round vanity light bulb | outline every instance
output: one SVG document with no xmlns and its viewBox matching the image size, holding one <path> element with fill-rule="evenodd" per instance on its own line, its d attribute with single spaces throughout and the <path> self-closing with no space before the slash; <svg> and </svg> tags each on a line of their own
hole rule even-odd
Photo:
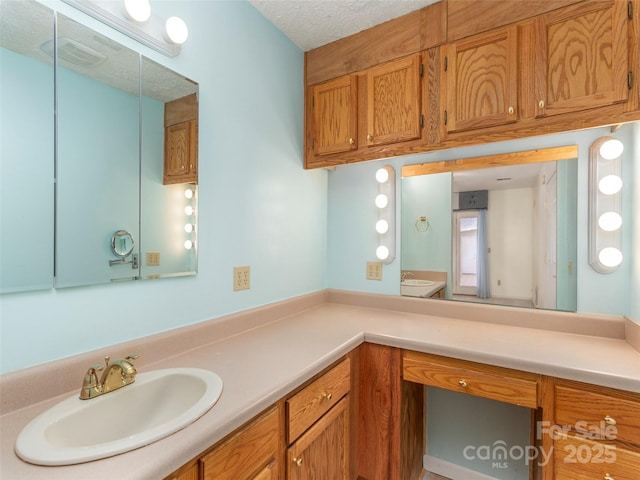
<svg viewBox="0 0 640 480">
<path fill-rule="evenodd" d="M 380 234 L 385 234 L 388 230 L 389 229 L 389 225 L 387 221 L 382 219 L 376 222 L 376 231 Z"/>
<path fill-rule="evenodd" d="M 623 185 L 622 179 L 616 175 L 607 175 L 601 179 L 598 184 L 599 191 L 603 194 L 608 195 L 613 195 L 619 192 Z"/>
<path fill-rule="evenodd" d="M 190 249 L 193 247 L 193 242 L 190 240 L 186 240 L 184 243 L 184 245 L 185 249 L 189 250 Z"/>
<path fill-rule="evenodd" d="M 384 260 L 388 258 L 389 256 L 389 250 L 386 246 L 382 245 L 381 245 L 377 247 L 376 252 L 376 257 L 380 260 Z"/>
<path fill-rule="evenodd" d="M 619 249 L 612 247 L 607 247 L 600 251 L 598 255 L 599 260 L 604 266 L 612 268 L 619 266 L 622 262 L 623 257 L 622 253 Z"/>
<path fill-rule="evenodd" d="M 181 45 L 187 41 L 188 35 L 188 29 L 186 24 L 181 18 L 174 16 L 168 18 L 165 24 L 165 32 L 170 41 L 176 44 Z"/>
<path fill-rule="evenodd" d="M 187 224 L 185 224 L 184 229 L 186 233 L 191 233 L 193 230 L 193 225 L 189 223 Z"/>
<path fill-rule="evenodd" d="M 186 206 L 184 210 L 185 215 L 189 216 L 193 215 L 194 211 L 193 207 L 191 206 Z"/>
<path fill-rule="evenodd" d="M 622 223 L 622 219 L 621 215 L 616 212 L 605 212 L 599 217 L 598 222 L 599 227 L 603 230 L 608 232 L 612 232 L 617 230 L 621 227 Z"/>
<path fill-rule="evenodd" d="M 383 167 L 376 171 L 376 179 L 378 183 L 386 183 L 389 178 L 389 173 L 387 169 Z"/>
<path fill-rule="evenodd" d="M 375 205 L 379 208 L 384 208 L 388 205 L 389 201 L 388 197 L 384 194 L 378 194 L 375 199 Z"/>
<path fill-rule="evenodd" d="M 149 0 L 124 0 L 124 5 L 125 11 L 128 17 L 137 22 L 141 23 L 147 21 L 150 17 L 151 13 L 151 9 L 150 5 Z"/>
<path fill-rule="evenodd" d="M 624 145 L 620 140 L 611 138 L 607 140 L 601 145 L 599 153 L 601 157 L 607 160 L 612 160 L 619 157 L 623 153 L 624 149 Z"/>
<path fill-rule="evenodd" d="M 193 197 L 193 190 L 189 188 L 187 188 L 184 192 L 184 194 L 185 198 L 190 199 L 194 198 Z"/>
</svg>

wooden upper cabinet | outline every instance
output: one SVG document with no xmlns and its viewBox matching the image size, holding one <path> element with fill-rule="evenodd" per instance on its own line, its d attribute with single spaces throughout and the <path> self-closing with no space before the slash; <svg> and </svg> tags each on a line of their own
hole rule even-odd
<svg viewBox="0 0 640 480">
<path fill-rule="evenodd" d="M 314 155 L 326 155 L 345 152 L 357 149 L 357 76 L 346 75 L 325 83 L 311 87 L 312 91 L 311 109 L 313 113 L 312 142 Z"/>
<path fill-rule="evenodd" d="M 628 23 L 627 2 L 618 0 L 599 0 L 584 2 L 551 12 L 537 19 L 535 57 L 537 116 L 553 115 L 603 106 L 625 101 L 628 96 Z"/>
<path fill-rule="evenodd" d="M 197 183 L 198 179 L 198 101 L 196 93 L 165 104 L 164 157 L 164 163 L 163 184 Z"/>
<path fill-rule="evenodd" d="M 442 83 L 443 103 L 445 110 L 443 116 L 446 132 L 462 131 L 515 122 L 518 117 L 518 103 L 517 26 L 510 27 L 473 36 L 463 40 L 443 46 L 444 79 Z"/>
<path fill-rule="evenodd" d="M 368 146 L 391 144 L 421 138 L 421 67 L 420 54 L 415 54 L 408 57 L 382 64 L 366 70 L 367 88 L 367 107 L 366 111 L 367 125 L 366 141 Z"/>
</svg>

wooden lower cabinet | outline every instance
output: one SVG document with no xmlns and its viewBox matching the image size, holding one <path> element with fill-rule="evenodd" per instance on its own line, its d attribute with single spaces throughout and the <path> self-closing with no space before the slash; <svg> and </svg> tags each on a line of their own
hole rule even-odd
<svg viewBox="0 0 640 480">
<path fill-rule="evenodd" d="M 347 480 L 349 471 L 349 397 L 347 395 L 287 449 L 287 480 L 296 480 L 327 479 L 336 480 Z"/>
<path fill-rule="evenodd" d="M 273 407 L 259 418 L 243 428 L 211 452 L 200 459 L 200 467 L 203 480 L 256 480 L 275 479 L 279 478 L 279 470 L 280 422 L 279 407 Z"/>
</svg>

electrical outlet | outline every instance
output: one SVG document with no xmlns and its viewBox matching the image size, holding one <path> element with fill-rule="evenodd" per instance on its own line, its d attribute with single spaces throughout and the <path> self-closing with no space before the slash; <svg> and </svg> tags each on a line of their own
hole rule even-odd
<svg viewBox="0 0 640 480">
<path fill-rule="evenodd" d="M 149 266 L 160 266 L 160 252 L 146 252 L 146 265 Z"/>
<path fill-rule="evenodd" d="M 382 280 L 382 262 L 367 262 L 367 271 L 366 276 L 367 280 Z"/>
<path fill-rule="evenodd" d="M 234 291 L 245 290 L 250 288 L 250 266 L 242 266 L 240 267 L 234 267 Z"/>
</svg>

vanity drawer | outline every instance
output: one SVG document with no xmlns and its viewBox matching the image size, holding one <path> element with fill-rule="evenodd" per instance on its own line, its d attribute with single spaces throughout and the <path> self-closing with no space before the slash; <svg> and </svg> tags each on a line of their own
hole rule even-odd
<svg viewBox="0 0 640 480">
<path fill-rule="evenodd" d="M 604 442 L 592 441 L 586 438 L 567 435 L 555 440 L 553 453 L 554 461 L 554 480 L 637 480 L 640 472 L 640 452 L 629 450 L 610 442 Z"/>
<path fill-rule="evenodd" d="M 288 432 L 288 442 L 291 443 L 305 431 L 344 396 L 350 390 L 350 359 L 348 357 L 286 401 L 286 409 Z"/>
<path fill-rule="evenodd" d="M 538 388 L 540 376 L 525 372 L 433 355 L 408 351 L 404 351 L 403 356 L 403 379 L 409 381 L 513 404 L 535 409 L 539 405 L 538 398 Z"/>
<path fill-rule="evenodd" d="M 561 426 L 570 426 L 573 430 L 581 431 L 600 436 L 640 445 L 640 394 L 614 391 L 600 387 L 560 382 L 555 387 L 555 423 Z"/>
</svg>

